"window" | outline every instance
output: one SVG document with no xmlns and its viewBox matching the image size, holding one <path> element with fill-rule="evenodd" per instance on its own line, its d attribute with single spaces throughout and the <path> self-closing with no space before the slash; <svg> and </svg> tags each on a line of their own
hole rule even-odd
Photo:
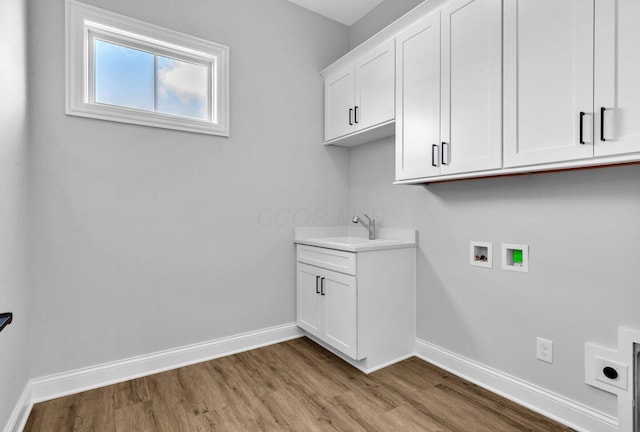
<svg viewBox="0 0 640 432">
<path fill-rule="evenodd" d="M 72 0 L 67 0 L 66 114 L 209 134 L 228 136 L 229 123 L 228 76 L 228 47 L 217 44 L 116 14 Z"/>
</svg>

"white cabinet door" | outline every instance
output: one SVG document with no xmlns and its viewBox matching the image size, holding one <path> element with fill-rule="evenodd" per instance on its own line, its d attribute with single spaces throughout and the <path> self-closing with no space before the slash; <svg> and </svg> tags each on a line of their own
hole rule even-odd
<svg viewBox="0 0 640 432">
<path fill-rule="evenodd" d="M 353 64 L 348 65 L 350 66 L 334 71 L 325 78 L 325 142 L 348 134 L 355 130 L 354 114 L 355 82 L 355 77 Z"/>
<path fill-rule="evenodd" d="M 504 5 L 504 167 L 510 167 L 587 158 L 593 157 L 593 62 L 594 0 L 505 0 Z M 584 112 L 583 121 L 583 144 L 580 143 L 580 112 Z"/>
<path fill-rule="evenodd" d="M 424 18 L 401 33 L 396 38 L 396 180 L 402 180 L 440 175 L 440 59 L 440 16 L 439 12 Z"/>
<path fill-rule="evenodd" d="M 323 338 L 327 343 L 352 358 L 357 358 L 357 295 L 356 278 L 331 271 L 322 271 L 321 288 L 324 303 Z"/>
<path fill-rule="evenodd" d="M 595 88 L 596 134 L 595 156 L 601 156 L 640 152 L 640 1 L 636 0 L 596 1 L 595 58 Z"/>
<path fill-rule="evenodd" d="M 297 325 L 308 332 L 324 341 L 338 350 L 355 359 L 357 358 L 357 286 L 355 277 L 297 262 Z"/>
<path fill-rule="evenodd" d="M 354 120 L 357 130 L 364 129 L 393 120 L 395 116 L 395 51 L 394 40 L 391 39 L 357 60 L 355 64 L 356 86 L 356 103 L 354 109 Z"/>
<path fill-rule="evenodd" d="M 441 11 L 442 29 L 442 49 L 441 174 L 450 174 L 482 170 L 496 169 L 502 167 L 502 0 L 456 0 L 446 4 Z"/>
<path fill-rule="evenodd" d="M 320 290 L 320 277 L 317 268 L 301 263 L 297 263 L 297 325 L 313 335 L 321 338 L 322 326 L 322 298 Z"/>
</svg>

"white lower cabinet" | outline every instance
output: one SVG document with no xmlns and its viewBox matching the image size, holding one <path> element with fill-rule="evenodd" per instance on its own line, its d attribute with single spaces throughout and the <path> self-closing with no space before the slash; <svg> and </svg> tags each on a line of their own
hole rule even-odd
<svg viewBox="0 0 640 432">
<path fill-rule="evenodd" d="M 314 336 L 321 337 L 322 329 L 322 299 L 319 286 L 321 276 L 318 273 L 318 268 L 304 264 L 298 263 L 297 266 L 297 325 L 302 328 Z"/>
<path fill-rule="evenodd" d="M 413 352 L 415 337 L 414 305 L 415 246 L 400 249 L 351 252 L 298 244 L 297 249 L 297 325 L 322 344 L 346 356 L 346 360 L 365 371 L 370 371 L 408 356 Z"/>
<path fill-rule="evenodd" d="M 298 263 L 298 322 L 299 326 L 315 336 L 320 338 L 333 347 L 355 359 L 359 359 L 357 348 L 357 289 L 355 277 L 301 263 Z"/>
</svg>

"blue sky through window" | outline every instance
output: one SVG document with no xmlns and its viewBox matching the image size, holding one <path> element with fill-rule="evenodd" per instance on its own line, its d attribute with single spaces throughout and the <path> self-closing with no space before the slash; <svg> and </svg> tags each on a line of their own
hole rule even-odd
<svg viewBox="0 0 640 432">
<path fill-rule="evenodd" d="M 95 39 L 95 102 L 153 111 L 154 107 L 154 58 L 153 54 L 106 42 Z"/>
<path fill-rule="evenodd" d="M 127 107 L 150 111 L 154 111 L 154 54 L 95 39 L 95 102 L 100 103 Z M 208 91 L 209 71 L 207 67 L 157 55 L 156 59 L 157 69 L 157 95 L 156 108 L 158 112 L 185 117 L 207 120 Z"/>
</svg>

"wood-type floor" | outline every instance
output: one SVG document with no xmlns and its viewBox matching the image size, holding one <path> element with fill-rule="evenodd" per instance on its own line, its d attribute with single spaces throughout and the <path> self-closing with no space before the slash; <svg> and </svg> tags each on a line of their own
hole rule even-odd
<svg viewBox="0 0 640 432">
<path fill-rule="evenodd" d="M 497 432 L 516 431 L 555 432 L 572 430 L 446 372 L 415 357 L 368 375 L 362 373 L 306 338 L 300 338 L 287 342 L 37 404 L 33 407 L 24 432 L 158 432 L 235 431 L 362 431 Z"/>
</svg>

